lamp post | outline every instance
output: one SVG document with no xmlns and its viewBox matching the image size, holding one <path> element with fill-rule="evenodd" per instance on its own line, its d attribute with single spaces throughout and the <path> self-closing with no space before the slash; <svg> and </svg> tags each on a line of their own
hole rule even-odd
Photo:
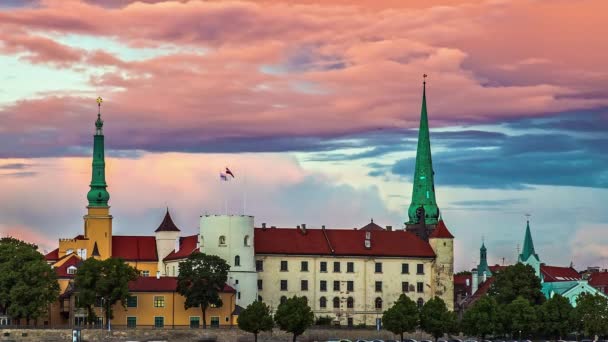
<svg viewBox="0 0 608 342">
<path fill-rule="evenodd" d="M 519 341 L 521 342 L 521 332 L 523 331 L 519 330 Z"/>
</svg>

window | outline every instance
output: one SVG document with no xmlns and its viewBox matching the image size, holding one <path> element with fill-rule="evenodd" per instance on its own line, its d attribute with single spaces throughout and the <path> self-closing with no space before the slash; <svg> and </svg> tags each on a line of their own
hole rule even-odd
<svg viewBox="0 0 608 342">
<path fill-rule="evenodd" d="M 136 328 L 137 324 L 137 318 L 132 316 L 128 316 L 127 319 L 127 327 L 130 328 Z"/>
<path fill-rule="evenodd" d="M 339 273 L 340 271 L 340 262 L 334 262 L 333 265 L 333 272 L 335 273 Z"/>
<path fill-rule="evenodd" d="M 375 273 L 382 273 L 382 263 L 378 262 L 376 262 L 375 265 Z"/>
<path fill-rule="evenodd" d="M 127 299 L 127 307 L 133 308 L 137 307 L 138 301 L 138 297 L 136 296 L 128 296 Z"/>
<path fill-rule="evenodd" d="M 226 246 L 226 240 L 225 236 L 221 235 L 223 236 L 220 236 L 218 242 L 219 246 Z"/>
<path fill-rule="evenodd" d="M 353 317 L 348 317 L 347 320 L 347 325 L 348 327 L 352 327 L 354 326 L 354 322 Z"/>
<path fill-rule="evenodd" d="M 324 297 L 320 297 L 320 308 L 326 308 L 327 304 L 327 299 Z"/>
<path fill-rule="evenodd" d="M 154 301 L 154 307 L 161 308 L 165 307 L 165 300 L 164 296 L 154 296 L 153 303 Z"/>
<path fill-rule="evenodd" d="M 340 301 L 339 297 L 334 297 L 333 300 L 333 308 L 339 308 L 340 306 Z"/>
<path fill-rule="evenodd" d="M 308 291 L 308 280 L 301 280 L 301 291 Z"/>
<path fill-rule="evenodd" d="M 424 287 L 423 282 L 417 282 L 417 292 L 419 293 L 423 293 L 424 291 Z"/>
<path fill-rule="evenodd" d="M 149 271 L 147 270 L 143 270 L 145 271 L 141 271 L 143 272 L 141 273 L 143 277 L 149 277 Z"/>
<path fill-rule="evenodd" d="M 382 281 L 376 281 L 375 284 L 375 291 L 378 292 L 382 292 Z"/>
<path fill-rule="evenodd" d="M 354 262 L 347 262 L 347 273 L 354 273 Z"/>
<path fill-rule="evenodd" d="M 76 274 L 77 268 L 74 266 L 69 266 L 67 269 L 67 273 L 72 275 L 75 274 Z"/>
<path fill-rule="evenodd" d="M 327 291 L 327 282 L 325 280 L 321 280 L 320 283 L 320 291 L 324 291 L 323 292 Z"/>
<path fill-rule="evenodd" d="M 262 272 L 263 270 L 263 260 L 256 260 L 256 271 L 258 272 Z"/>
<path fill-rule="evenodd" d="M 280 299 L 280 304 L 284 304 L 287 300 L 287 297 L 285 296 L 281 296 Z"/>
<path fill-rule="evenodd" d="M 353 292 L 354 290 L 354 281 L 347 281 L 347 291 L 349 292 Z"/>
<path fill-rule="evenodd" d="M 402 269 L 401 273 L 404 274 L 409 274 L 409 264 L 405 263 L 402 264 Z"/>
<path fill-rule="evenodd" d="M 156 328 L 163 328 L 164 326 L 164 317 L 160 317 L 156 316 L 158 317 L 154 317 L 154 324 Z"/>
<path fill-rule="evenodd" d="M 250 239 L 248 235 L 247 234 L 244 238 L 244 245 L 245 247 L 249 247 L 250 245 Z"/>
<path fill-rule="evenodd" d="M 409 292 L 409 282 L 402 282 L 402 292 Z"/>
<path fill-rule="evenodd" d="M 378 309 L 382 309 L 382 299 L 379 297 L 378 296 L 375 300 L 375 308 Z"/>
<path fill-rule="evenodd" d="M 235 285 L 238 285 L 239 284 L 239 280 L 237 279 L 235 279 Z"/>
<path fill-rule="evenodd" d="M 241 298 L 241 292 L 239 292 L 241 291 L 237 292 L 237 299 L 240 300 Z"/>
<path fill-rule="evenodd" d="M 287 291 L 288 287 L 288 283 L 287 280 L 281 280 L 280 283 L 280 287 L 281 291 Z"/>
<path fill-rule="evenodd" d="M 348 297 L 347 302 L 347 308 L 352 308 L 350 309 L 354 308 L 354 298 L 352 297 Z"/>
<path fill-rule="evenodd" d="M 422 264 L 417 264 L 417 274 L 424 274 L 424 265 Z"/>
<path fill-rule="evenodd" d="M 220 325 L 220 321 L 219 316 L 212 316 L 210 322 L 210 326 L 216 328 L 218 328 Z"/>
<path fill-rule="evenodd" d="M 190 319 L 190 328 L 199 328 L 200 326 L 200 317 L 196 316 L 191 316 Z"/>
<path fill-rule="evenodd" d="M 333 290 L 336 291 L 340 291 L 340 281 L 333 281 Z"/>
<path fill-rule="evenodd" d="M 172 266 L 172 271 L 174 277 L 176 274 L 176 267 L 174 266 Z"/>
<path fill-rule="evenodd" d="M 424 304 L 424 300 L 422 298 L 418 298 L 417 303 L 418 308 L 422 308 Z"/>
<path fill-rule="evenodd" d="M 258 290 L 263 290 L 263 281 L 262 279 L 258 279 L 257 282 L 257 286 Z"/>
<path fill-rule="evenodd" d="M 258 301 L 260 302 L 264 301 L 263 300 L 262 296 L 259 296 L 258 294 Z"/>
<path fill-rule="evenodd" d="M 240 266 L 240 256 L 237 255 L 236 257 L 235 255 L 234 266 Z"/>
<path fill-rule="evenodd" d="M 306 261 L 302 261 L 301 264 L 301 271 L 304 272 L 308 272 L 308 262 Z"/>
<path fill-rule="evenodd" d="M 302 296 L 302 297 L 305 301 L 307 305 L 308 303 L 308 298 L 306 296 Z"/>
<path fill-rule="evenodd" d="M 280 271 L 288 271 L 288 262 L 284 260 L 283 259 L 280 263 Z"/>
<path fill-rule="evenodd" d="M 320 262 L 320 272 L 327 272 L 327 262 Z"/>
</svg>

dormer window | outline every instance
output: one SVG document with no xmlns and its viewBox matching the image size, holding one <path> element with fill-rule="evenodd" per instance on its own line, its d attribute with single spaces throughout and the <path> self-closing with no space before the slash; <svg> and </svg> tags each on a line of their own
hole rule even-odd
<svg viewBox="0 0 608 342">
<path fill-rule="evenodd" d="M 226 240 L 225 235 L 224 237 L 223 235 L 219 237 L 219 246 L 226 246 Z"/>
<path fill-rule="evenodd" d="M 67 269 L 67 273 L 71 275 L 72 275 L 76 274 L 77 268 L 74 266 L 69 266 Z"/>
</svg>

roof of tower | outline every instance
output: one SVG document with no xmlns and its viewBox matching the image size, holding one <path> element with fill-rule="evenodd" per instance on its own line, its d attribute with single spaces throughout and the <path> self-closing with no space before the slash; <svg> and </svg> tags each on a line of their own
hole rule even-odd
<svg viewBox="0 0 608 342">
<path fill-rule="evenodd" d="M 538 256 L 535 252 L 529 223 L 528 219 L 526 230 L 523 248 L 522 251 L 520 255 L 520 260 L 523 261 L 529 260 L 530 256 L 534 256 L 537 260 L 540 260 Z"/>
<path fill-rule="evenodd" d="M 370 223 L 360 228 L 360 230 L 367 231 L 381 231 L 385 230 L 385 229 L 375 223 L 374 222 L 372 218 L 370 222 Z"/>
<path fill-rule="evenodd" d="M 155 231 L 156 232 L 167 231 L 171 231 L 180 232 L 180 230 L 174 223 L 170 215 L 168 207 L 166 213 L 166 214 L 163 220 L 159 226 Z"/>
<path fill-rule="evenodd" d="M 441 218 L 436 227 L 429 237 L 430 238 L 444 238 L 453 239 L 454 237 L 449 231 L 444 222 Z"/>
</svg>

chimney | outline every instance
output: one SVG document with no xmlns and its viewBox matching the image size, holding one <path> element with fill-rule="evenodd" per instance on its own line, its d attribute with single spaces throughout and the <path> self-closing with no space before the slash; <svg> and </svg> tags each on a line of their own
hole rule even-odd
<svg viewBox="0 0 608 342">
<path fill-rule="evenodd" d="M 157 271 L 156 274 L 156 279 L 160 279 L 161 274 L 160 271 Z"/>
<path fill-rule="evenodd" d="M 388 231 L 392 231 L 392 229 L 393 231 L 392 226 L 386 226 L 386 230 Z"/>
<path fill-rule="evenodd" d="M 266 222 L 262 223 L 262 229 L 265 229 L 266 227 L 266 223 L 264 223 Z"/>
<path fill-rule="evenodd" d="M 325 225 L 322 225 L 322 229 L 325 229 L 326 228 Z"/>
<path fill-rule="evenodd" d="M 470 285 L 470 281 L 468 277 L 466 280 L 466 287 L 469 287 Z"/>
<path fill-rule="evenodd" d="M 302 235 L 306 235 L 307 231 L 306 230 L 306 224 L 303 224 L 299 226 L 298 225 L 298 230 L 299 228 L 300 232 Z"/>
<path fill-rule="evenodd" d="M 272 226 L 269 228 L 274 229 L 276 228 L 276 226 Z"/>
</svg>

